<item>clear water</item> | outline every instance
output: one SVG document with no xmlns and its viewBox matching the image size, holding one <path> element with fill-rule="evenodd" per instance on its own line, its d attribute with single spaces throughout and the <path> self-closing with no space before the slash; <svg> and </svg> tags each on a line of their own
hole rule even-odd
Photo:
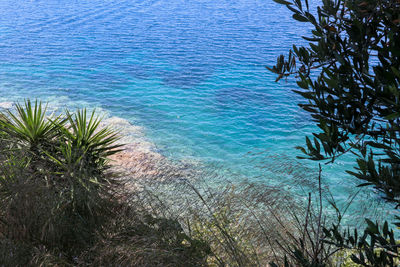
<svg viewBox="0 0 400 267">
<path fill-rule="evenodd" d="M 0 98 L 1 102 L 20 100 L 26 98 L 39 98 L 58 106 L 81 107 L 100 107 L 113 116 L 125 118 L 133 124 L 143 126 L 147 136 L 165 156 L 218 166 L 227 176 L 272 184 L 293 178 L 293 174 L 305 176 L 316 182 L 317 164 L 296 160 L 297 151 L 293 147 L 304 144 L 304 136 L 314 129 L 308 117 L 296 104 L 302 99 L 290 91 L 296 86 L 293 81 L 274 83 L 275 77 L 264 68 L 274 63 L 276 56 L 287 51 L 293 43 L 302 43 L 300 36 L 308 33 L 308 28 L 292 19 L 289 11 L 270 0 L 192 0 L 132 0 L 128 1 L 98 0 L 63 1 L 59 0 L 0 0 Z M 353 190 L 354 181 L 343 171 L 352 164 L 343 158 L 334 165 L 324 166 L 324 183 L 328 184 L 337 199 L 346 199 Z"/>
</svg>

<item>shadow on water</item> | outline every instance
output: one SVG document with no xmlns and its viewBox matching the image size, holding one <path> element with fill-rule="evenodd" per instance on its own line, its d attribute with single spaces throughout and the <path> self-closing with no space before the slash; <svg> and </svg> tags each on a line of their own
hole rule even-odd
<svg viewBox="0 0 400 267">
<path fill-rule="evenodd" d="M 249 106 L 253 107 L 262 106 L 262 107 L 269 106 L 273 101 L 272 96 L 265 90 L 255 90 L 256 88 L 244 86 L 229 86 L 218 89 L 215 95 L 215 101 L 218 108 L 222 108 L 243 109 L 249 109 Z"/>
</svg>

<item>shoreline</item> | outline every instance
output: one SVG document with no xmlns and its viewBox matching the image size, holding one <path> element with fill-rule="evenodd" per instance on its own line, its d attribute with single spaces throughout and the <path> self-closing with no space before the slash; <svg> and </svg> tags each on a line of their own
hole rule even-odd
<svg viewBox="0 0 400 267">
<path fill-rule="evenodd" d="M 153 176 L 159 174 L 159 166 L 167 164 L 167 158 L 156 151 L 155 144 L 146 139 L 143 127 L 131 124 L 128 120 L 115 116 L 109 116 L 108 112 L 100 108 L 97 116 L 102 118 L 99 126 L 102 128 L 108 127 L 117 133 L 120 138 L 118 141 L 119 144 L 123 144 L 122 150 L 109 158 L 112 170 L 123 174 L 123 176 L 146 177 Z M 0 102 L 0 110 L 12 110 L 15 106 L 14 102 L 9 101 Z M 48 108 L 48 112 L 54 112 L 61 108 L 53 103 L 47 102 L 49 104 Z M 88 110 L 92 110 L 91 106 Z"/>
<path fill-rule="evenodd" d="M 194 166 L 192 164 L 179 161 L 175 162 L 157 151 L 156 145 L 147 138 L 144 127 L 133 124 L 126 119 L 112 115 L 109 111 L 99 107 L 91 106 L 87 103 L 86 108 L 90 112 L 96 109 L 96 114 L 101 120 L 99 125 L 101 128 L 108 127 L 112 130 L 117 133 L 120 139 L 116 143 L 123 144 L 122 151 L 109 157 L 111 170 L 122 175 L 122 178 L 126 178 L 138 180 L 141 179 L 157 179 L 162 180 L 162 176 L 174 177 L 186 175 L 190 175 L 188 169 L 194 172 L 194 168 L 190 168 L 189 165 Z M 66 99 L 62 106 L 60 102 L 45 100 L 41 102 L 47 104 L 47 111 L 49 114 L 54 113 L 58 113 L 64 109 L 74 110 L 77 108 L 85 108 L 77 106 Z M 13 110 L 16 102 L 7 100 L 0 103 L 0 111 L 5 110 Z M 130 184 L 134 183 L 128 181 Z"/>
<path fill-rule="evenodd" d="M 109 127 L 121 137 L 118 143 L 123 144 L 122 150 L 116 154 L 109 157 L 110 162 L 110 170 L 119 175 L 121 180 L 131 189 L 141 187 L 150 181 L 164 181 L 168 179 L 194 179 L 207 177 L 210 184 L 217 185 L 225 184 L 226 181 L 232 182 L 237 185 L 242 185 L 247 182 L 253 182 L 258 183 L 258 180 L 252 181 L 240 176 L 241 179 L 234 179 L 238 177 L 235 173 L 227 172 L 224 168 L 221 173 L 221 166 L 211 169 L 204 169 L 204 162 L 180 160 L 175 160 L 166 156 L 159 152 L 155 144 L 147 138 L 144 127 L 133 124 L 126 119 L 112 115 L 109 111 L 100 107 L 95 107 L 88 104 L 86 105 L 88 112 L 97 109 L 97 115 L 101 118 L 100 127 Z M 48 103 L 48 112 L 57 114 L 65 108 L 74 110 L 78 107 L 67 101 L 62 105 L 57 105 L 61 102 L 43 101 L 43 103 Z M 290 165 L 284 164 L 282 168 L 277 170 L 271 167 L 271 172 L 276 175 L 280 175 L 289 169 L 293 170 L 297 165 Z M 8 101 L 0 102 L 0 110 L 13 109 L 15 102 Z M 384 211 L 380 212 L 376 210 L 372 217 L 380 217 L 388 212 Z M 382 203 L 373 201 L 375 209 L 382 209 Z M 290 186 L 296 185 L 296 181 L 290 181 Z M 264 181 L 263 185 L 273 186 Z M 285 183 L 278 183 L 278 185 L 288 185 Z M 310 184 L 310 189 L 315 185 Z M 297 195 L 299 192 L 291 192 Z M 282 159 L 281 155 L 278 159 Z M 302 182 L 301 178 L 298 182 Z"/>
<path fill-rule="evenodd" d="M 128 120 L 115 116 L 103 118 L 99 127 L 108 127 L 117 132 L 121 139 L 116 142 L 123 145 L 121 151 L 109 157 L 110 163 L 111 171 L 120 174 L 122 180 L 126 181 L 129 188 L 137 188 L 141 181 L 163 181 L 172 178 L 186 178 L 193 177 L 196 173 L 195 165 L 179 161 L 175 161 L 157 151 L 156 145 L 147 139 L 144 127 L 133 125 Z"/>
</svg>

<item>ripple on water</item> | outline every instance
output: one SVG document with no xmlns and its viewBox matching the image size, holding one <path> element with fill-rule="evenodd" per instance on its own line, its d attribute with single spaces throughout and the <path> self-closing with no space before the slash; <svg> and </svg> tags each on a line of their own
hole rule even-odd
<svg viewBox="0 0 400 267">
<path fill-rule="evenodd" d="M 274 83 L 275 77 L 266 71 L 264 66 L 273 64 L 277 55 L 284 53 L 295 43 L 302 43 L 301 37 L 310 31 L 304 24 L 294 23 L 287 9 L 271 1 L 258 1 L 254 0 L 228 1 L 137 0 L 127 1 L 105 0 L 76 1 L 72 4 L 57 0 L 24 1 L 20 0 L 1 0 L 0 8 L 0 108 L 12 108 L 12 101 L 37 98 L 49 103 L 49 110 L 54 112 L 85 107 L 91 110 L 95 108 L 106 117 L 106 123 L 120 129 L 126 143 L 136 144 L 130 148 L 140 151 L 152 151 L 172 159 L 198 161 L 206 165 L 218 164 L 223 175 L 235 174 L 234 179 L 247 179 L 272 184 L 292 177 L 294 168 L 305 165 L 295 175 L 307 177 L 316 170 L 316 165 L 303 161 L 299 163 L 295 158 L 298 153 L 293 147 L 304 144 L 304 136 L 315 130 L 308 116 L 296 105 L 301 99 L 291 91 L 297 85 L 291 80 Z M 324 168 L 324 180 L 338 198 L 346 199 L 354 183 L 343 171 L 352 167 L 351 161 L 343 159 L 339 164 Z M 248 157 L 248 153 L 260 150 L 268 151 L 268 156 L 264 153 Z M 266 166 L 282 166 L 277 169 L 258 168 L 260 161 Z M 356 206 L 363 204 L 361 198 Z"/>
</svg>

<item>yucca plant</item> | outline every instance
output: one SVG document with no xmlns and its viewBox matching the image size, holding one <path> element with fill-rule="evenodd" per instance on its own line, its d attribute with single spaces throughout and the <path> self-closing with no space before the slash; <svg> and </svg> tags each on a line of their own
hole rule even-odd
<svg viewBox="0 0 400 267">
<path fill-rule="evenodd" d="M 66 110 L 66 117 L 67 123 L 63 123 L 59 124 L 60 140 L 55 153 L 45 152 L 53 163 L 59 177 L 55 182 L 67 201 L 64 205 L 66 207 L 65 211 L 74 214 L 79 214 L 84 218 L 92 223 L 96 223 L 99 213 L 103 214 L 107 213 L 107 208 L 103 200 L 109 195 L 112 182 L 109 175 L 105 173 L 107 166 L 107 157 L 120 151 L 121 144 L 116 144 L 119 135 L 108 127 L 100 128 L 101 119 L 93 112 L 90 114 L 84 109 L 72 114 Z"/>
<path fill-rule="evenodd" d="M 118 133 L 115 132 L 108 127 L 100 128 L 101 117 L 95 115 L 95 110 L 88 116 L 86 108 L 82 110 L 78 110 L 72 115 L 67 109 L 66 113 L 67 115 L 68 125 L 64 126 L 61 124 L 65 138 L 70 150 L 69 156 L 75 158 L 69 158 L 69 160 L 77 160 L 85 165 L 85 168 L 101 169 L 104 168 L 107 162 L 107 157 L 121 151 L 120 149 L 123 145 L 115 143 L 119 140 Z"/>
<path fill-rule="evenodd" d="M 4 132 L 17 142 L 24 145 L 27 145 L 30 150 L 37 152 L 39 146 L 47 144 L 56 137 L 58 133 L 57 130 L 59 126 L 63 124 L 66 120 L 62 120 L 60 116 L 55 118 L 47 118 L 46 111 L 47 113 L 47 106 L 43 107 L 42 103 L 36 100 L 33 105 L 30 100 L 26 100 L 23 104 L 16 104 L 16 110 L 15 114 L 9 110 L 5 111 L 0 120 L 1 131 Z"/>
<path fill-rule="evenodd" d="M 28 99 L 23 105 L 18 104 L 15 111 L 6 111 L 0 125 L 0 134 L 6 136 L 5 149 L 6 153 L 0 153 L 0 242 L 3 237 L 15 241 L 48 247 L 53 251 L 63 251 L 63 256 L 72 259 L 79 251 L 93 242 L 95 234 L 109 218 L 114 203 L 111 199 L 110 184 L 114 185 L 105 170 L 107 166 L 107 157 L 119 151 L 120 146 L 115 143 L 118 139 L 117 133 L 108 128 L 100 128 L 100 118 L 93 113 L 89 114 L 84 110 L 72 114 L 67 111 L 65 116 L 51 117 L 47 116 L 46 109 L 41 102 L 35 101 L 33 105 Z M 12 151 L 8 147 L 15 147 Z"/>
</svg>

